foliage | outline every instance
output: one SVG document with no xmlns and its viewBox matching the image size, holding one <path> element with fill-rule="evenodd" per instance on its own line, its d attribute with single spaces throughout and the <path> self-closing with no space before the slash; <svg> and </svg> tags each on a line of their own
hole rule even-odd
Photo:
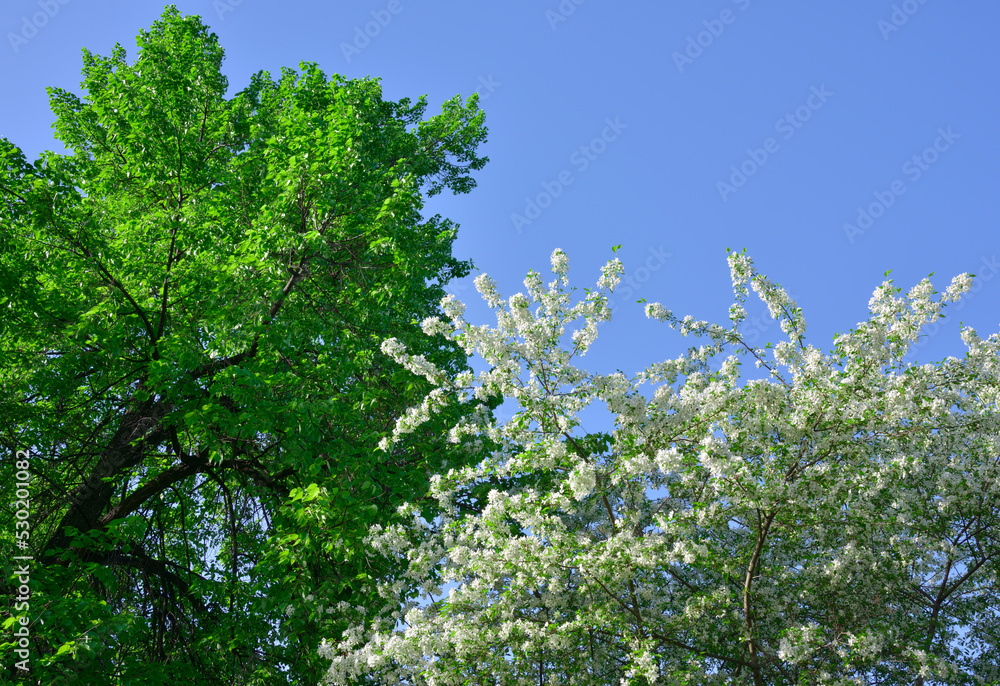
<svg viewBox="0 0 1000 686">
<path fill-rule="evenodd" d="M 595 290 L 573 303 L 564 252 L 551 256 L 556 279 L 545 289 L 535 271 L 525 279 L 526 292 L 505 300 L 485 275 L 476 284 L 497 315 L 496 327 L 470 325 L 454 299 L 442 302 L 449 318 L 424 321 L 425 332 L 481 355 L 489 365 L 474 385 L 470 372 L 453 377 L 412 356 L 398 340 L 383 345 L 401 364 L 438 384 L 422 405 L 398 421 L 393 440 L 403 439 L 441 411 L 495 395 L 516 403 L 518 410 L 508 422 L 467 418 L 454 425 L 453 438 L 486 438 L 496 446 L 482 463 L 448 471 L 433 483 L 444 516 L 432 521 L 404 505 L 407 521 L 376 529 L 370 540 L 374 558 L 409 566 L 404 574 L 383 580 L 381 610 L 321 650 L 333 660 L 329 683 L 436 684 L 849 684 L 998 683 L 1000 646 L 1000 420 L 1000 333 L 985 340 L 965 327 L 966 357 L 917 366 L 902 363 L 922 328 L 971 287 L 971 275 L 958 276 L 939 299 L 926 279 L 905 294 L 887 280 L 873 293 L 870 319 L 838 337 L 829 355 L 805 343 L 803 313 L 779 286 L 756 272 L 745 253 L 729 255 L 735 297 L 727 326 L 677 317 L 656 303 L 646 313 L 682 333 L 708 339 L 676 359 L 650 365 L 635 376 L 589 373 L 575 365 L 610 315 L 607 300 L 623 270 L 618 259 L 608 263 Z M 788 339 L 753 348 L 740 331 L 750 286 L 766 304 Z M 605 404 L 615 423 L 611 433 L 584 430 L 581 411 Z M 762 372 L 741 382 L 741 363 L 749 357 Z M 423 598 L 408 591 L 412 581 L 422 585 Z"/>
<path fill-rule="evenodd" d="M 378 350 L 380 341 L 394 335 L 453 375 L 466 367 L 456 345 L 422 336 L 419 321 L 438 312 L 444 284 L 472 268 L 450 256 L 457 226 L 439 217 L 422 218 L 423 193 L 468 192 L 486 159 L 475 154 L 487 133 L 475 98 L 448 100 L 441 114 L 424 119 L 426 100 L 385 102 L 377 80 L 325 76 L 315 64 L 254 75 L 248 87 L 228 99 L 222 49 L 200 20 L 169 8 L 138 40 L 139 54 L 130 64 L 121 45 L 105 58 L 83 50 L 83 96 L 50 88 L 56 133 L 71 154 L 46 153 L 33 164 L 10 142 L 0 138 L 0 402 L 1 480 L 12 503 L 16 449 L 31 455 L 31 675 L 39 683 L 271 684 L 317 682 L 327 667 L 316 652 L 319 635 L 336 635 L 351 618 L 316 609 L 287 613 L 311 592 L 363 607 L 380 570 L 357 550 L 372 524 L 392 522 L 399 503 L 425 497 L 430 473 L 461 463 L 470 454 L 446 444 L 432 422 L 387 453 L 375 450 L 400 413 L 428 392 L 428 383 L 400 369 Z M 13 619 L 14 580 L 8 555 L 2 584 L 3 610 Z M 0 535 L 13 542 L 13 511 L 6 508 Z M 13 644 L 5 636 L 0 652 L 9 666 Z"/>
</svg>

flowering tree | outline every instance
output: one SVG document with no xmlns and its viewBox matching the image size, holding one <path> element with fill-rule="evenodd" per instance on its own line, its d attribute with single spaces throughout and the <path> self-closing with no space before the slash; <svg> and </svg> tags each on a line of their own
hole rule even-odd
<svg viewBox="0 0 1000 686">
<path fill-rule="evenodd" d="M 735 297 L 728 326 L 678 318 L 658 304 L 646 306 L 646 315 L 708 342 L 679 358 L 651 365 L 633 377 L 589 373 L 573 365 L 593 342 L 623 268 L 617 259 L 606 264 L 597 288 L 573 303 L 564 252 L 551 256 L 555 279 L 546 289 L 535 271 L 525 279 L 526 292 L 504 300 L 486 275 L 475 283 L 498 317 L 497 327 L 474 326 L 464 321 L 462 304 L 448 297 L 441 304 L 450 321 L 425 319 L 424 333 L 453 340 L 491 365 L 474 383 L 471 372 L 449 377 L 393 339 L 382 350 L 438 387 L 397 422 L 394 439 L 413 431 L 446 406 L 466 405 L 470 411 L 450 432 L 457 449 L 488 450 L 485 462 L 433 478 L 432 490 L 446 515 L 429 521 L 413 506 L 400 511 L 413 524 L 374 529 L 370 553 L 399 563 L 406 573 L 379 583 L 384 605 L 321 652 L 332 660 L 329 683 L 443 684 L 925 684 L 996 684 L 1000 678 L 1000 585 L 1000 425 L 997 414 L 1000 334 L 983 340 L 970 328 L 963 329 L 966 357 L 921 366 L 903 365 L 902 358 L 926 325 L 971 287 L 971 275 L 960 275 L 939 298 L 926 278 L 905 295 L 888 280 L 873 292 L 870 319 L 837 339 L 830 355 L 806 344 L 803 314 L 780 286 L 757 274 L 745 253 L 729 254 Z M 751 347 L 741 332 L 749 286 L 764 301 L 787 338 L 773 347 Z M 591 403 L 605 403 L 616 425 L 611 433 L 585 432 L 579 413 Z M 497 395 L 517 402 L 518 411 L 502 425 L 476 407 Z M 767 372 L 740 382 L 741 361 L 747 358 Z"/>
</svg>

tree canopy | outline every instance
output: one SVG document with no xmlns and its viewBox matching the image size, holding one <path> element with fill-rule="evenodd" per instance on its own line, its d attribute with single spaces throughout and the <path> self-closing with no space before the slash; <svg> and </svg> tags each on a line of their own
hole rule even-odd
<svg viewBox="0 0 1000 686">
<path fill-rule="evenodd" d="M 433 483 L 443 516 L 429 521 L 418 508 L 402 506 L 406 520 L 376 529 L 370 538 L 371 557 L 406 568 L 380 581 L 385 602 L 343 637 L 324 644 L 331 684 L 495 685 L 722 684 L 1000 684 L 1000 430 L 1000 333 L 983 340 L 968 326 L 962 332 L 966 356 L 923 365 L 903 364 L 903 357 L 925 327 L 973 284 L 970 274 L 959 275 L 939 298 L 927 278 L 905 293 L 888 279 L 873 292 L 870 318 L 836 339 L 828 354 L 806 343 L 804 313 L 779 285 L 756 272 L 744 252 L 729 255 L 735 297 L 726 326 L 677 316 L 659 304 L 647 305 L 647 315 L 684 334 L 708 339 L 676 359 L 651 364 L 635 375 L 589 373 L 578 364 L 609 317 L 608 298 L 624 270 L 617 259 L 607 264 L 596 287 L 574 303 L 565 253 L 552 255 L 553 281 L 545 288 L 538 272 L 529 272 L 523 292 L 504 299 L 488 276 L 478 276 L 477 287 L 497 316 L 496 327 L 471 325 L 454 298 L 443 302 L 448 317 L 425 320 L 425 332 L 483 357 L 489 369 L 455 376 L 427 364 L 396 339 L 382 347 L 404 367 L 437 384 L 420 407 L 401 417 L 386 450 L 450 408 L 503 397 L 518 408 L 506 423 L 466 413 L 453 429 L 454 439 L 480 439 L 492 445 L 487 460 L 441 473 Z M 764 301 L 786 337 L 775 345 L 751 346 L 742 331 L 750 288 Z M 595 429 L 581 414 L 592 405 L 607 407 L 613 427 Z M 762 372 L 741 380 L 741 364 L 749 358 Z"/>
<path fill-rule="evenodd" d="M 138 53 L 131 63 L 119 44 L 105 57 L 83 50 L 82 94 L 49 88 L 57 136 L 70 151 L 29 162 L 15 144 L 0 138 L 0 444 L 0 480 L 13 503 L 18 455 L 27 454 L 30 474 L 30 580 L 30 609 L 14 610 L 18 581 L 5 557 L 3 654 L 8 677 L 46 684 L 257 684 L 318 682 L 326 664 L 316 651 L 320 635 L 337 635 L 350 614 L 286 612 L 310 594 L 363 607 L 372 593 L 371 580 L 383 572 L 358 550 L 371 526 L 391 524 L 401 501 L 423 502 L 430 517 L 434 500 L 424 500 L 431 474 L 471 459 L 472 452 L 448 444 L 433 423 L 387 452 L 376 450 L 402 412 L 431 389 L 426 380 L 399 368 L 378 347 L 386 337 L 396 337 L 444 371 L 464 371 L 467 359 L 454 343 L 424 337 L 418 322 L 439 313 L 444 284 L 472 268 L 450 256 L 457 226 L 444 218 L 421 216 L 424 194 L 468 192 L 486 159 L 475 152 L 487 134 L 475 96 L 445 101 L 441 114 L 425 118 L 426 99 L 385 101 L 378 80 L 327 76 L 314 64 L 254 75 L 247 87 L 229 98 L 221 45 L 200 20 L 170 7 L 138 39 Z M 29 629 L 30 672 L 17 671 L 8 633 L 24 617 Z M 5 506 L 0 537 L 14 543 L 15 512 Z"/>
<path fill-rule="evenodd" d="M 735 298 L 725 325 L 676 316 L 659 304 L 647 305 L 647 316 L 703 343 L 634 374 L 589 372 L 578 363 L 596 341 L 624 267 L 612 259 L 581 299 L 570 286 L 566 253 L 554 251 L 550 284 L 532 270 L 522 292 L 506 299 L 485 274 L 475 284 L 497 316 L 497 326 L 474 326 L 443 286 L 473 269 L 451 255 L 458 226 L 441 216 L 423 217 L 424 196 L 472 190 L 486 131 L 476 96 L 447 100 L 440 114 L 426 117 L 427 99 L 384 101 L 378 80 L 326 75 L 314 63 L 252 76 L 247 87 L 230 96 L 221 46 L 201 20 L 170 7 L 139 38 L 133 61 L 118 44 L 107 57 L 84 50 L 81 93 L 49 89 L 57 136 L 67 148 L 30 162 L 15 144 L 0 137 L 0 478 L 8 504 L 2 511 L 2 681 L 42 684 L 338 684 L 481 685 L 736 684 L 1000 684 L 1000 338 L 962 329 L 966 355 L 919 366 L 903 361 L 923 330 L 971 288 L 972 275 L 961 275 L 940 295 L 926 279 L 905 293 L 888 278 L 873 292 L 869 319 L 837 337 L 828 353 L 807 343 L 804 313 L 780 286 L 757 272 L 745 252 L 728 256 Z M 750 289 L 766 304 L 785 339 L 759 346 L 745 332 Z M 505 401 L 518 408 L 506 422 L 492 414 Z M 486 365 L 476 376 L 469 359 L 477 353 Z M 599 408 L 607 408 L 606 425 L 592 424 Z"/>
</svg>

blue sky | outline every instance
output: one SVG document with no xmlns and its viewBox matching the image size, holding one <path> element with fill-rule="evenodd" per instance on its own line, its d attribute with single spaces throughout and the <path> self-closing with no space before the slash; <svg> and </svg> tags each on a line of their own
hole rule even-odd
<svg viewBox="0 0 1000 686">
<path fill-rule="evenodd" d="M 434 198 L 426 207 L 462 224 L 455 254 L 493 276 L 506 296 L 518 292 L 527 269 L 545 270 L 556 246 L 569 253 L 573 284 L 590 287 L 616 244 L 633 287 L 586 361 L 594 371 L 634 371 L 649 362 L 678 355 L 690 344 L 661 324 L 645 320 L 636 299 L 661 302 L 675 312 L 724 323 L 732 296 L 725 249 L 747 249 L 760 271 L 784 285 L 805 310 L 809 342 L 828 350 L 833 336 L 867 317 L 867 301 L 887 269 L 905 290 L 931 272 L 940 291 L 961 271 L 980 275 L 978 289 L 912 357 L 924 363 L 964 351 L 956 332 L 960 319 L 986 336 L 998 330 L 1000 295 L 997 219 L 1000 92 L 998 88 L 1000 5 L 982 0 L 951 4 L 938 0 L 812 2 L 722 0 L 682 3 L 578 0 L 481 3 L 401 0 L 266 3 L 261 0 L 189 0 L 175 3 L 184 14 L 200 14 L 221 39 L 232 93 L 246 86 L 252 73 L 315 60 L 326 73 L 381 77 L 386 99 L 429 95 L 432 114 L 447 97 L 479 91 L 491 134 L 484 151 L 492 158 L 471 195 Z M 52 138 L 46 85 L 79 90 L 82 47 L 107 55 L 117 41 L 134 57 L 136 34 L 163 11 L 160 3 L 68 0 L 7 0 L 0 9 L 0 131 L 34 159 L 43 149 L 62 149 Z M 488 321 L 469 280 L 454 286 L 476 323 Z M 747 307 L 763 338 L 780 334 L 755 300 Z"/>
</svg>

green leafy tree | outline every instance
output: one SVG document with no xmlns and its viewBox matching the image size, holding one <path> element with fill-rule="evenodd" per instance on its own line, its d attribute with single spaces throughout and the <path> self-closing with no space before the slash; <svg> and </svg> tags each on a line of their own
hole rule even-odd
<svg viewBox="0 0 1000 686">
<path fill-rule="evenodd" d="M 426 379 L 402 370 L 378 349 L 381 341 L 394 335 L 450 375 L 464 370 L 466 358 L 454 344 L 426 338 L 418 322 L 437 313 L 445 282 L 469 273 L 471 266 L 450 256 L 457 226 L 441 217 L 422 218 L 422 197 L 444 191 L 467 192 L 487 158 L 475 154 L 487 133 L 475 98 L 447 100 L 440 115 L 424 118 L 426 99 L 385 102 L 377 80 L 328 77 L 314 64 L 254 76 L 247 88 L 228 99 L 222 48 L 201 21 L 168 7 L 148 31 L 140 31 L 134 62 L 119 45 L 106 58 L 84 50 L 83 95 L 50 88 L 56 134 L 71 153 L 46 152 L 33 164 L 9 141 L 0 138 L 0 438 L 4 452 L 0 480 L 13 503 L 17 450 L 28 453 L 30 481 L 30 610 L 15 610 L 17 580 L 5 555 L 3 668 L 16 660 L 11 632 L 25 616 L 29 626 L 30 673 L 10 668 L 7 677 L 45 684 L 235 684 L 316 683 L 327 667 L 316 651 L 320 636 L 335 636 L 372 597 L 374 580 L 387 571 L 358 553 L 371 526 L 390 523 L 404 500 L 424 501 L 430 475 L 471 458 L 473 447 L 450 444 L 439 420 L 388 452 L 376 450 L 401 413 L 432 388 Z M 0 536 L 14 544 L 15 512 L 5 506 Z M 337 613 L 307 601 L 310 595 L 342 603 Z"/>
</svg>

